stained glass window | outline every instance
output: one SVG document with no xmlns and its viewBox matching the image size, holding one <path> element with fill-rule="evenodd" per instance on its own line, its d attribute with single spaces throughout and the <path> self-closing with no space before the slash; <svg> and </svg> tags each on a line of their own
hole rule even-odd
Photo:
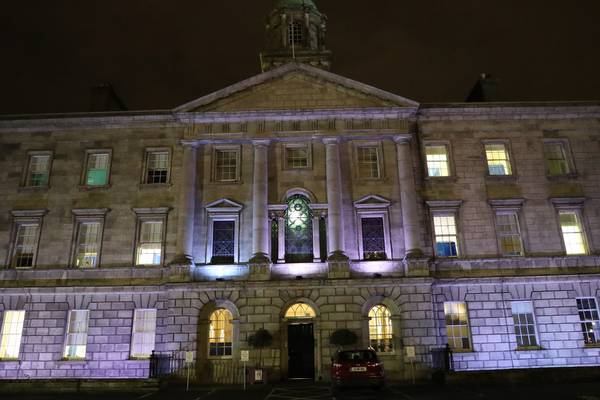
<svg viewBox="0 0 600 400">
<path fill-rule="evenodd" d="M 220 356 L 232 356 L 233 328 L 233 324 L 232 326 L 233 318 L 231 312 L 225 309 L 217 309 L 210 315 L 209 332 L 209 355 L 218 357 Z"/>
<path fill-rule="evenodd" d="M 286 262 L 290 263 L 297 262 L 313 262 L 313 252 L 312 211 L 309 206 L 309 200 L 305 197 L 301 195 L 294 195 L 289 198 L 287 202 L 287 208 L 285 214 L 285 219 L 286 223 L 285 230 L 285 254 Z"/>
<path fill-rule="evenodd" d="M 235 225 L 235 221 L 213 221 L 213 237 L 212 258 L 211 263 L 216 264 L 225 264 L 234 262 L 235 237 L 234 233 Z"/>
<path fill-rule="evenodd" d="M 369 334 L 370 346 L 378 352 L 389 352 L 393 351 L 393 332 L 391 314 L 388 308 L 383 305 L 376 305 L 368 312 L 369 322 Z"/>
<path fill-rule="evenodd" d="M 363 255 L 365 260 L 381 260 L 386 258 L 385 249 L 384 229 L 383 218 L 379 217 L 375 217 L 373 218 L 361 218 L 363 249 Z"/>
<path fill-rule="evenodd" d="M 288 308 L 285 315 L 285 318 L 315 318 L 316 314 L 313 308 L 309 305 L 305 303 L 296 303 Z"/>
</svg>

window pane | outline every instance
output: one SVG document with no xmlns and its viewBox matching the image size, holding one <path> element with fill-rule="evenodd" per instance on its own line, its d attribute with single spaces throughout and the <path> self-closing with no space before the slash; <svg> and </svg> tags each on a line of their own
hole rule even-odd
<svg viewBox="0 0 600 400">
<path fill-rule="evenodd" d="M 559 211 L 559 218 L 565 249 L 567 254 L 587 254 L 587 249 L 584 234 L 578 213 L 573 211 Z"/>
<path fill-rule="evenodd" d="M 286 158 L 286 162 L 287 168 L 308 168 L 308 147 L 286 147 L 285 150 Z"/>
<path fill-rule="evenodd" d="M 562 175 L 570 173 L 570 169 L 566 155 L 564 144 L 559 142 L 557 143 L 544 143 L 544 149 L 546 160 L 547 168 L 550 175 Z"/>
<path fill-rule="evenodd" d="M 378 154 L 377 147 L 357 147 L 358 167 L 358 174 L 360 178 L 380 178 L 379 165 Z"/>
<path fill-rule="evenodd" d="M 374 218 L 361 218 L 363 249 L 363 255 L 366 260 L 380 260 L 386 258 L 383 218 L 379 217 Z"/>
<path fill-rule="evenodd" d="M 215 174 L 215 179 L 218 181 L 237 181 L 237 150 L 216 150 L 215 155 L 216 159 L 215 166 L 216 169 Z"/>
<path fill-rule="evenodd" d="M 434 226 L 436 246 L 436 254 L 440 257 L 450 257 L 457 256 L 457 233 L 454 215 L 445 215 L 434 215 Z"/>
<path fill-rule="evenodd" d="M 512 302 L 511 304 L 514 326 L 514 330 L 517 343 L 517 346 L 521 347 L 528 346 L 537 346 L 537 340 L 535 330 L 533 311 L 533 306 L 531 302 L 526 302 Z"/>
<path fill-rule="evenodd" d="M 19 356 L 19 352 L 22 335 L 25 312 L 26 311 L 21 310 L 17 311 L 4 311 L 3 315 L 2 328 L 0 334 L 0 359 L 17 359 Z"/>
<path fill-rule="evenodd" d="M 215 264 L 224 263 L 234 263 L 235 241 L 235 221 L 213 221 L 213 237 L 212 258 L 211 262 Z"/>
<path fill-rule="evenodd" d="M 109 154 L 105 153 L 99 153 L 97 154 L 89 154 L 88 159 L 86 180 L 86 184 L 91 186 L 106 185 L 108 184 L 109 160 Z"/>
<path fill-rule="evenodd" d="M 292 23 L 288 25 L 288 44 L 292 45 L 301 45 L 303 41 L 303 33 L 302 26 L 300 23 L 296 22 L 292 22 Z"/>
<path fill-rule="evenodd" d="M 466 303 L 462 302 L 444 302 L 444 309 L 448 342 L 451 348 L 455 350 L 470 350 L 470 340 L 467 310 Z"/>
<path fill-rule="evenodd" d="M 149 357 L 154 349 L 155 341 L 156 317 L 156 309 L 135 309 L 132 332 L 131 356 L 138 358 L 145 358 Z"/>
<path fill-rule="evenodd" d="M 64 358 L 84 359 L 86 354 L 87 338 L 88 322 L 89 310 L 73 310 L 69 312 L 67 330 L 65 349 L 63 354 Z"/>
<path fill-rule="evenodd" d="M 79 224 L 77 242 L 75 252 L 75 266 L 83 268 L 89 268 L 96 267 L 98 262 L 100 244 L 101 228 L 101 222 L 80 222 Z"/>
<path fill-rule="evenodd" d="M 449 176 L 449 167 L 447 149 L 446 145 L 429 145 L 425 147 L 426 153 L 426 160 L 428 172 L 428 176 L 434 177 L 445 176 Z"/>
<path fill-rule="evenodd" d="M 137 252 L 136 263 L 138 265 L 160 265 L 161 263 L 163 234 L 163 221 L 143 221 L 140 226 L 139 241 Z"/>
<path fill-rule="evenodd" d="M 513 212 L 511 213 L 503 212 L 496 214 L 496 225 L 498 237 L 500 244 L 500 249 L 503 256 L 519 256 L 523 255 L 523 248 L 517 213 Z"/>
<path fill-rule="evenodd" d="M 390 352 L 394 350 L 393 341 L 393 334 L 391 314 L 388 308 L 383 305 L 376 305 L 368 312 L 369 322 L 369 334 L 370 346 L 378 352 Z"/>
<path fill-rule="evenodd" d="M 490 175 L 511 175 L 512 171 L 509 157 L 507 149 L 505 144 L 500 143 L 496 144 L 486 144 L 485 147 L 488 169 Z"/>
<path fill-rule="evenodd" d="M 30 157 L 28 175 L 26 184 L 27 186 L 36 187 L 46 186 L 48 183 L 49 175 L 50 155 L 35 155 Z"/>
<path fill-rule="evenodd" d="M 210 315 L 209 332 L 209 356 L 229 356 L 232 354 L 233 326 L 232 322 L 233 318 L 231 313 L 225 309 L 217 309 Z"/>
<path fill-rule="evenodd" d="M 577 305 L 584 342 L 588 344 L 598 343 L 600 339 L 600 322 L 598 318 L 598 312 L 595 298 L 584 298 L 582 299 L 577 299 Z"/>
<path fill-rule="evenodd" d="M 29 267 L 33 266 L 38 246 L 39 230 L 39 223 L 24 223 L 22 224 L 18 224 L 16 233 L 13 260 L 13 265 L 16 267 Z"/>
</svg>

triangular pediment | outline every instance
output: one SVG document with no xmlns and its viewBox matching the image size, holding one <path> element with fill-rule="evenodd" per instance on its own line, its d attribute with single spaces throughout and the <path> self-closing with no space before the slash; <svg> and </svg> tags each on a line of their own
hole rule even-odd
<svg viewBox="0 0 600 400">
<path fill-rule="evenodd" d="M 305 64 L 295 63 L 290 63 L 262 74 L 258 75 L 176 108 L 175 112 L 196 112 L 209 111 L 228 112 L 262 110 L 317 109 L 393 107 L 415 107 L 419 104 L 413 101 L 323 70 Z"/>
<path fill-rule="evenodd" d="M 217 200 L 206 205 L 206 209 L 210 212 L 231 211 L 240 211 L 243 207 L 243 205 L 232 200 L 225 198 Z"/>
<path fill-rule="evenodd" d="M 367 195 L 358 200 L 354 202 L 355 208 L 382 208 L 389 207 L 390 201 L 383 197 L 378 195 Z"/>
</svg>

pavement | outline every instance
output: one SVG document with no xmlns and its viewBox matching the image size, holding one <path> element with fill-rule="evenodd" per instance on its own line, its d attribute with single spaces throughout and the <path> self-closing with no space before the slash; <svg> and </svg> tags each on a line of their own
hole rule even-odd
<svg viewBox="0 0 600 400">
<path fill-rule="evenodd" d="M 292 383 L 273 385 L 262 385 L 250 386 L 245 390 L 238 386 L 218 387 L 193 387 L 188 391 L 172 388 L 167 390 L 144 393 L 91 393 L 43 395 L 39 394 L 0 394 L 1 400 L 79 400 L 83 399 L 88 400 L 439 400 L 535 400 L 539 399 L 550 400 L 600 400 L 600 382 L 572 383 L 547 383 L 531 385 L 461 385 L 435 386 L 430 385 L 402 386 L 390 385 L 379 391 L 371 389 L 353 388 L 333 393 L 327 384 L 317 384 L 312 383 Z"/>
</svg>

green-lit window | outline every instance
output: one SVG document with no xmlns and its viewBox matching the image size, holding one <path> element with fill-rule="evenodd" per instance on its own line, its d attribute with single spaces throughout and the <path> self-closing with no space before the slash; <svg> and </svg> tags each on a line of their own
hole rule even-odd
<svg viewBox="0 0 600 400">
<path fill-rule="evenodd" d="M 544 151 L 548 175 L 553 176 L 570 174 L 572 170 L 567 154 L 565 143 L 561 141 L 549 142 L 544 143 Z"/>
<path fill-rule="evenodd" d="M 487 143 L 485 146 L 485 150 L 489 175 L 501 176 L 504 175 L 512 175 L 512 169 L 508 150 L 506 144 L 502 143 Z"/>
<path fill-rule="evenodd" d="M 427 171 L 429 177 L 443 177 L 450 176 L 450 166 L 449 161 L 448 150 L 447 146 L 442 144 L 443 145 L 426 145 L 425 148 Z"/>
<path fill-rule="evenodd" d="M 85 182 L 85 185 L 90 186 L 103 186 L 108 184 L 110 167 L 110 153 L 106 152 L 107 153 L 89 153 L 87 159 Z"/>
</svg>

